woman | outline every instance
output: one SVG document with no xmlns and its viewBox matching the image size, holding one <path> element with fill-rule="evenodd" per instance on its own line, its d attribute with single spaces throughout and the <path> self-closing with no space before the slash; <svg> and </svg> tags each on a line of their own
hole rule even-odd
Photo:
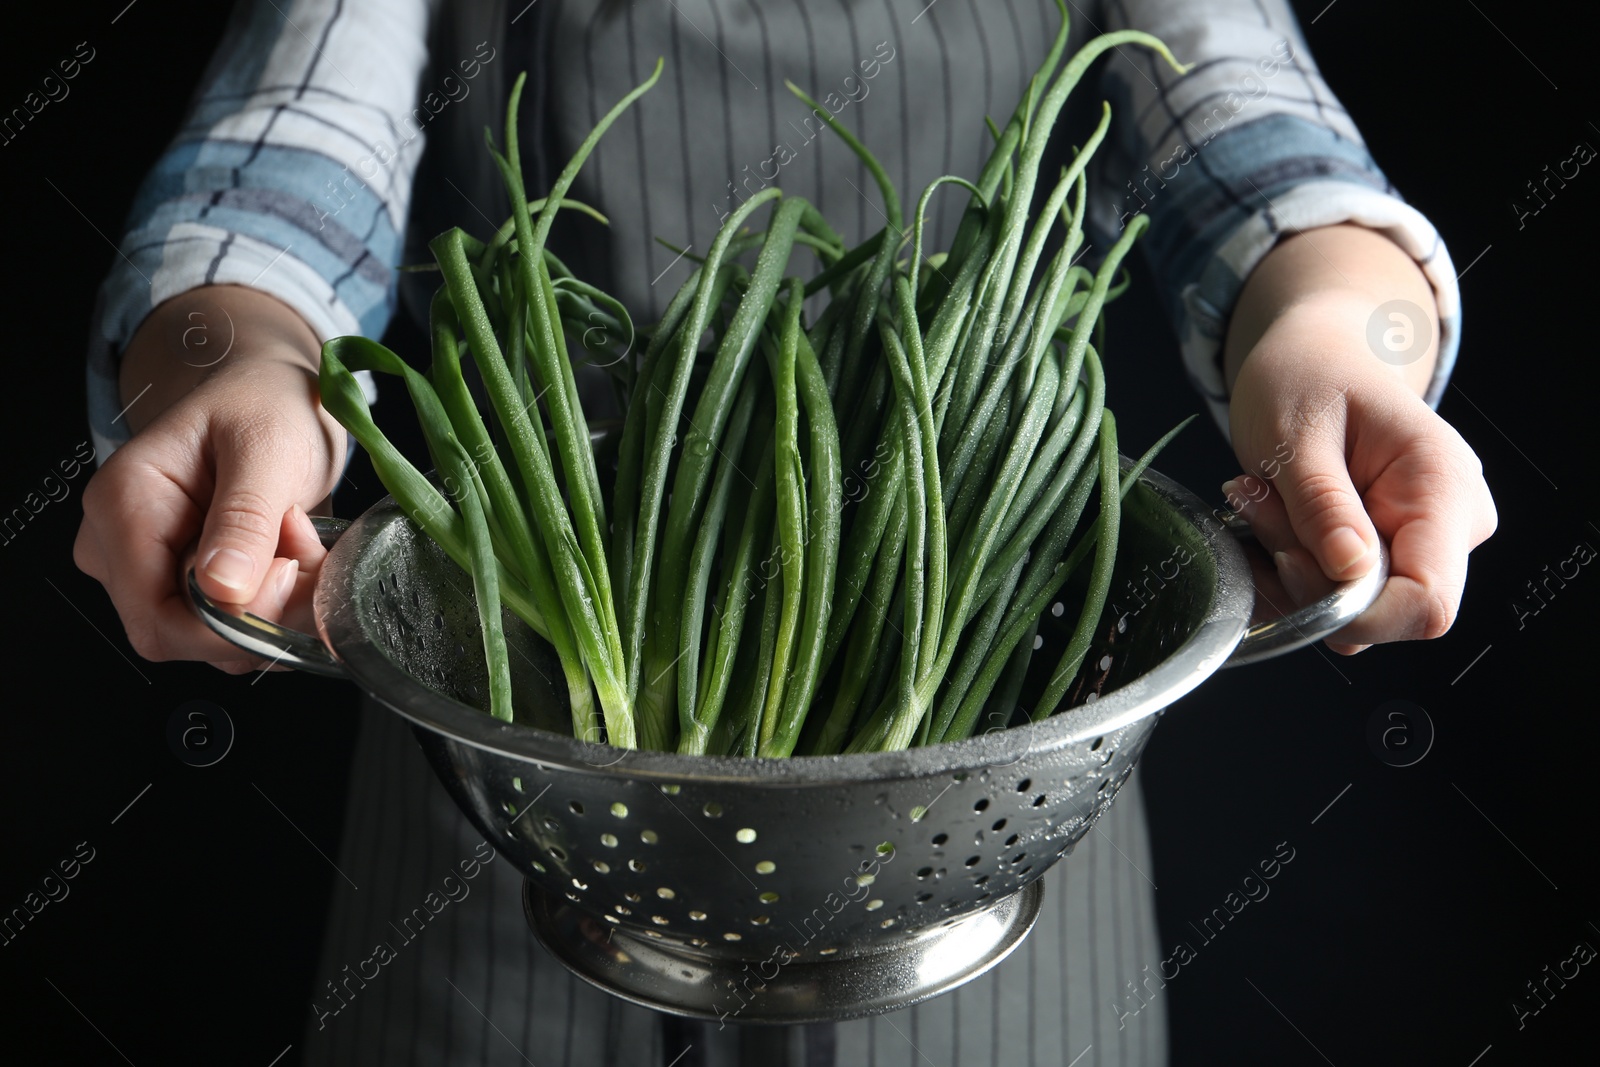
<svg viewBox="0 0 1600 1067">
<path fill-rule="evenodd" d="M 769 183 L 811 200 L 853 242 L 884 225 L 865 171 L 781 85 L 798 82 L 875 150 L 906 197 L 941 173 L 974 175 L 990 144 L 982 117 L 1009 114 L 1058 27 L 1056 5 L 1039 0 L 976 4 L 696 0 L 624 4 L 589 0 L 433 5 L 417 0 L 242 4 L 178 139 L 144 185 L 103 294 L 89 381 L 101 469 L 87 490 L 76 560 L 111 593 L 136 650 L 151 659 L 198 658 L 238 674 L 261 666 L 195 621 L 176 578 L 191 549 L 209 595 L 302 625 L 320 551 L 304 514 L 325 505 L 347 460 L 345 433 L 315 402 L 319 342 L 346 332 L 379 336 L 400 301 L 420 315 L 426 300 L 397 283 L 396 265 L 426 260 L 425 238 L 458 221 L 486 231 L 507 212 L 481 143 L 518 71 L 531 71 L 522 136 L 531 189 L 543 188 L 601 114 L 665 56 L 668 73 L 604 138 L 573 192 L 612 218 L 603 234 L 578 219 L 557 236 L 562 257 L 649 322 L 687 270 L 652 238 L 704 249 L 732 204 Z M 1075 13 L 1070 53 L 1093 31 L 1133 27 L 1156 33 L 1193 69 L 1181 77 L 1143 52 L 1122 48 L 1103 64 L 1103 89 L 1116 121 L 1095 173 L 1100 249 L 1138 211 L 1153 216 L 1145 247 L 1182 345 L 1184 364 L 1251 479 L 1225 487 L 1273 551 L 1290 593 L 1368 570 L 1380 535 L 1392 546 L 1391 577 L 1378 603 L 1329 644 L 1339 651 L 1445 633 L 1460 602 L 1468 552 L 1494 532 L 1495 511 L 1472 451 L 1434 412 L 1455 357 L 1459 325 L 1454 269 L 1434 229 L 1390 188 L 1312 63 L 1286 5 L 1266 0 L 1120 0 Z M 1140 796 L 1133 784 L 1075 854 L 1051 873 L 1040 927 L 1003 966 L 957 992 L 879 1019 L 784 1030 L 688 1023 L 632 1007 L 574 979 L 532 944 L 517 904 L 519 880 L 503 860 L 482 861 L 481 843 L 435 781 L 397 716 L 365 708 L 339 866 L 372 892 L 335 895 L 303 1053 L 309 1063 L 767 1064 L 1165 1062 L 1162 1000 L 1130 1013 L 1127 988 L 1159 960 Z M 482 866 L 463 894 L 369 978 L 347 976 L 448 873 L 475 859 Z M 939 247 L 952 235 L 961 199 L 935 197 L 928 224 Z M 196 325 L 217 336 L 225 318 L 237 342 L 222 358 L 194 345 Z M 1087 127 L 1066 115 L 1058 153 Z"/>
</svg>

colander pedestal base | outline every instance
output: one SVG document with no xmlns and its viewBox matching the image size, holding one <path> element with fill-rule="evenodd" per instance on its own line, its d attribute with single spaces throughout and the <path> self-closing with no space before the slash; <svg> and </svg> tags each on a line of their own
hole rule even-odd
<svg viewBox="0 0 1600 1067">
<path fill-rule="evenodd" d="M 594 919 L 562 898 L 541 893 L 530 880 L 524 884 L 524 909 L 539 942 L 575 974 L 597 987 L 626 1000 L 665 1013 L 733 1024 L 797 1024 L 848 1019 L 894 1011 L 949 991 L 985 973 L 1008 956 L 1035 925 L 1043 895 L 1042 881 L 1036 880 L 987 909 L 919 932 L 900 942 L 866 954 L 828 959 L 742 960 L 702 954 L 679 945 L 639 937 Z"/>
</svg>

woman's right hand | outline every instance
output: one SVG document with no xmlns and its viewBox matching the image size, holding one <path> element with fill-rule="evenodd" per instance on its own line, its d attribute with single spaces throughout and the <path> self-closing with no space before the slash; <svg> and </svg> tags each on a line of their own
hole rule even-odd
<svg viewBox="0 0 1600 1067">
<path fill-rule="evenodd" d="M 142 324 L 123 355 L 120 386 L 133 438 L 104 461 L 83 494 L 84 518 L 73 549 L 76 565 L 107 588 L 135 651 L 149 660 L 201 660 L 237 675 L 269 664 L 215 635 L 199 620 L 188 599 L 185 575 L 193 565 L 206 595 L 298 629 L 310 629 L 310 591 L 325 553 L 306 514 L 325 505 L 345 466 L 346 432 L 319 404 L 317 382 L 320 348 L 315 334 L 294 310 L 263 292 L 239 286 L 212 286 L 190 291 L 162 304 Z"/>
</svg>

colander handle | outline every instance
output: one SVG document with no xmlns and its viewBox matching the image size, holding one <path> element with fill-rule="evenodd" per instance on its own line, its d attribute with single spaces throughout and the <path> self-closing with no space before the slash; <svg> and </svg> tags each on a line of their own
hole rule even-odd
<svg viewBox="0 0 1600 1067">
<path fill-rule="evenodd" d="M 1362 577 L 1339 584 L 1325 596 L 1281 617 L 1251 625 L 1229 658 L 1221 665 L 1225 668 L 1241 666 L 1261 661 L 1316 643 L 1341 629 L 1373 604 L 1384 587 L 1389 571 L 1389 551 L 1380 538 L 1376 565 Z M 1254 536 L 1247 522 L 1235 514 L 1218 515 L 1227 530 L 1236 537 L 1253 540 Z"/>
<path fill-rule="evenodd" d="M 195 570 L 191 567 L 186 575 L 190 597 L 200 619 L 214 632 L 235 645 L 260 656 L 274 664 L 328 677 L 347 678 L 347 672 L 320 638 L 282 626 L 254 615 L 235 605 L 225 605 L 214 602 L 199 587 Z M 324 547 L 331 548 L 350 525 L 349 520 L 311 515 L 311 520 Z"/>
</svg>

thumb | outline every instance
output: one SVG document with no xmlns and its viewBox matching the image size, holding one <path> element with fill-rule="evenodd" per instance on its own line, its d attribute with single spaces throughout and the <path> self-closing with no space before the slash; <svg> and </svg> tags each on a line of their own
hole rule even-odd
<svg viewBox="0 0 1600 1067">
<path fill-rule="evenodd" d="M 215 442 L 216 482 L 196 555 L 200 583 L 207 594 L 218 601 L 245 605 L 254 601 L 276 555 L 285 517 L 302 495 L 304 466 L 293 461 L 294 450 L 245 434 L 221 434 Z"/>
<path fill-rule="evenodd" d="M 1323 439 L 1305 442 L 1291 462 L 1285 464 L 1276 481 L 1296 537 L 1330 580 L 1344 581 L 1363 576 L 1376 562 L 1377 533 L 1351 480 L 1341 446 L 1332 441 Z"/>
</svg>

